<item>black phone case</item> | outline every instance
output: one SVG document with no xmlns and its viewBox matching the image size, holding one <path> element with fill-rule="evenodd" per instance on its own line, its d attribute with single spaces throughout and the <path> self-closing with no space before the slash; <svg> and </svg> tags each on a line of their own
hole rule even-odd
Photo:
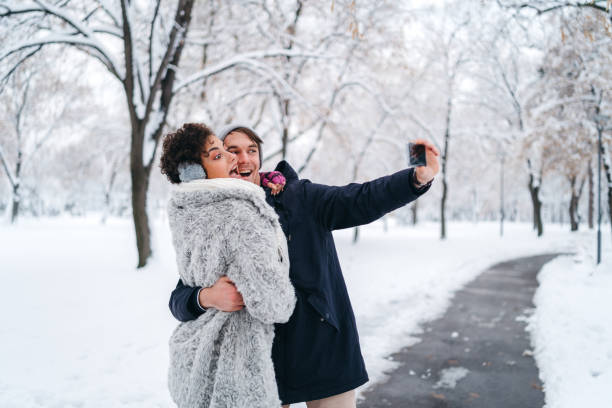
<svg viewBox="0 0 612 408">
<path fill-rule="evenodd" d="M 407 147 L 408 148 L 409 166 L 413 167 L 426 166 L 426 160 L 425 145 L 421 144 L 417 144 L 409 143 Z"/>
</svg>

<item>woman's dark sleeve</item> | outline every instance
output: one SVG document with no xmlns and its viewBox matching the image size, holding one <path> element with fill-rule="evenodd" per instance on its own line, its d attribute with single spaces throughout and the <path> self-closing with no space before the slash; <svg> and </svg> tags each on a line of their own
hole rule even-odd
<svg viewBox="0 0 612 408">
<path fill-rule="evenodd" d="M 179 279 L 177 286 L 172 292 L 170 297 L 169 306 L 171 312 L 176 319 L 182 322 L 184 322 L 196 319 L 205 312 L 199 305 L 198 300 L 198 294 L 201 287 L 192 287 L 184 285 L 181 279 Z"/>
</svg>

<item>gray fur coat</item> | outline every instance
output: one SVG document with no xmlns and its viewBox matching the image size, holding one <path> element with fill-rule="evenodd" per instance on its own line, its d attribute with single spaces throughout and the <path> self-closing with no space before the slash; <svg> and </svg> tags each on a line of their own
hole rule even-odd
<svg viewBox="0 0 612 408">
<path fill-rule="evenodd" d="M 245 302 L 245 308 L 237 312 L 228 313 L 210 309 L 196 320 L 182 323 L 174 331 L 170 339 L 169 390 L 174 401 L 181 408 L 209 407 L 220 408 L 278 408 L 280 405 L 271 354 L 275 322 L 286 322 L 292 314 L 295 303 L 295 293 L 289 279 L 289 264 L 286 240 L 274 211 L 265 201 L 264 191 L 254 184 L 236 179 L 209 179 L 181 183 L 172 194 L 168 207 L 169 220 L 180 276 L 185 285 L 210 287 L 224 274 L 235 283 Z"/>
</svg>

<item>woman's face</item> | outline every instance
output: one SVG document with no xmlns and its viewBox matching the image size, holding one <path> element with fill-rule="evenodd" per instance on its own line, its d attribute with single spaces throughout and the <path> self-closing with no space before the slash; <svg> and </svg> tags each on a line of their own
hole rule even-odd
<svg viewBox="0 0 612 408">
<path fill-rule="evenodd" d="M 202 164 L 206 172 L 208 179 L 235 177 L 238 175 L 237 170 L 237 160 L 235 155 L 225 150 L 220 139 L 214 135 L 210 135 L 205 143 L 203 151 L 201 154 L 201 158 Z"/>
</svg>

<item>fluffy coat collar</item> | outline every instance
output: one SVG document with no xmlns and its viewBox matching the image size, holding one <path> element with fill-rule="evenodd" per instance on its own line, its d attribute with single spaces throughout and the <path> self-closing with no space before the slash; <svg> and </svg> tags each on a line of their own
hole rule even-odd
<svg viewBox="0 0 612 408">
<path fill-rule="evenodd" d="M 260 214 L 273 222 L 277 222 L 278 217 L 272 208 L 266 202 L 264 189 L 250 182 L 238 179 L 230 178 L 217 178 L 215 179 L 199 179 L 178 184 L 173 191 L 171 200 L 178 204 L 190 202 L 197 196 L 197 203 L 200 205 L 209 205 L 221 202 L 225 200 L 237 200 L 249 202 L 257 208 Z"/>
<path fill-rule="evenodd" d="M 213 179 L 199 179 L 181 183 L 176 186 L 175 188 L 177 192 L 209 191 L 211 192 L 221 190 L 229 191 L 233 190 L 245 192 L 265 197 L 265 194 L 262 188 L 252 183 L 240 179 L 228 178 L 217 178 Z"/>
</svg>

